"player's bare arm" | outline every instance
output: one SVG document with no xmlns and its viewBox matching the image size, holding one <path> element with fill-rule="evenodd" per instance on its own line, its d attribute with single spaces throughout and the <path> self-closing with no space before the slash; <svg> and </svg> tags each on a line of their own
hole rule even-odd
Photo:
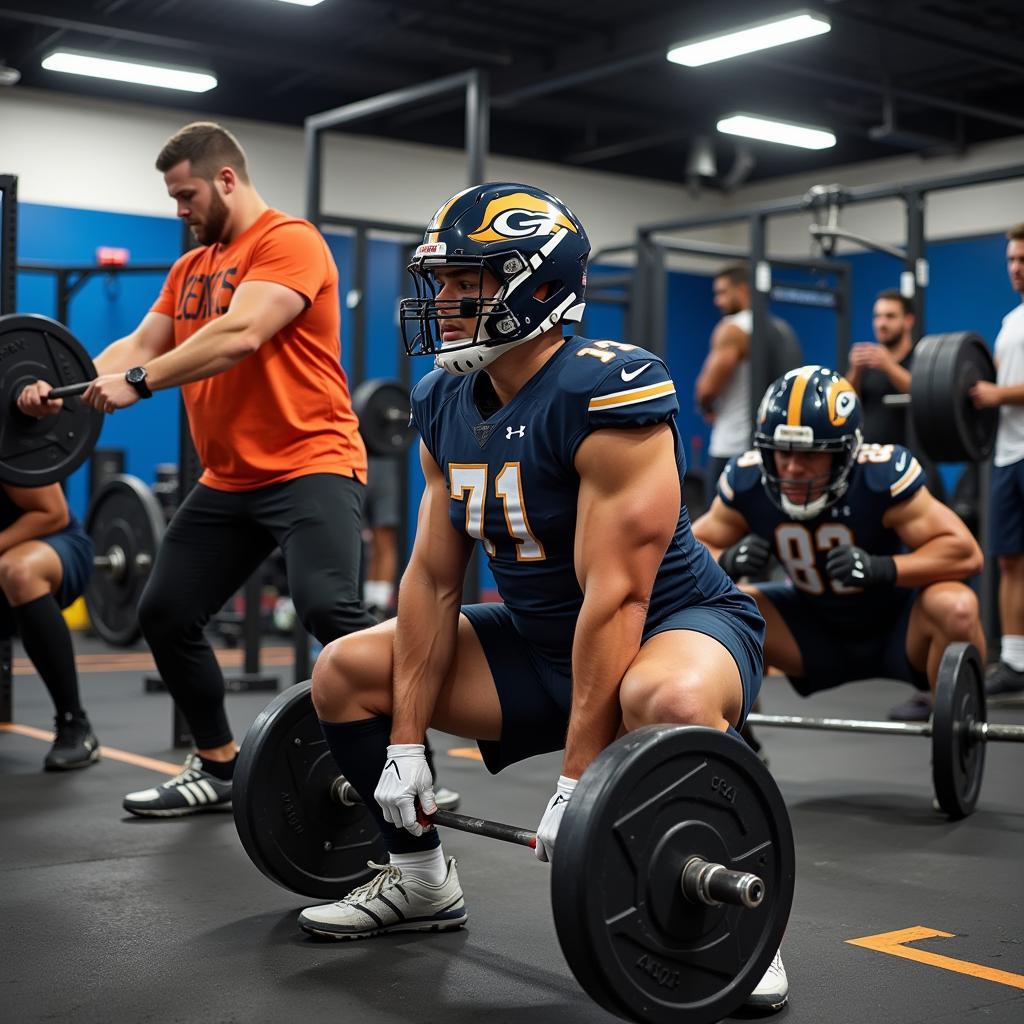
<svg viewBox="0 0 1024 1024">
<path fill-rule="evenodd" d="M 945 580 L 963 580 L 980 572 L 983 565 L 983 554 L 978 544 L 958 515 L 923 488 L 910 499 L 888 508 L 882 520 L 883 525 L 896 531 L 903 543 L 911 550 L 907 553 L 894 555 L 897 574 L 896 585 L 903 587 L 919 587 Z"/>
<path fill-rule="evenodd" d="M 681 498 L 672 430 L 665 424 L 646 428 L 595 431 L 581 444 L 575 462 L 580 478 L 575 548 L 576 573 L 584 595 L 572 648 L 573 696 L 562 775 L 577 779 L 593 758 L 616 737 L 620 720 L 618 693 L 622 676 L 639 650 L 649 600 L 655 577 L 678 521 Z"/>
<path fill-rule="evenodd" d="M 422 743 L 443 681 L 453 662 L 465 570 L 472 550 L 472 541 L 465 535 L 454 530 L 449 519 L 449 496 L 444 475 L 426 447 L 420 443 L 420 460 L 426 483 L 419 509 L 413 550 L 400 584 L 395 649 L 392 743 Z"/>
<path fill-rule="evenodd" d="M 733 322 L 722 322 L 715 329 L 712 335 L 710 350 L 699 373 L 695 386 L 695 400 L 700 409 L 709 410 L 713 402 L 726 388 L 736 368 L 746 356 L 749 348 L 749 335 Z"/>
</svg>

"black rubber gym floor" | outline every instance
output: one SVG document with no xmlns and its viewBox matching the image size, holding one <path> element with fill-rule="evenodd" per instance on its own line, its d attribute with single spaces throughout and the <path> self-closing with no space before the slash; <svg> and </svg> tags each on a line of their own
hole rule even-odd
<svg viewBox="0 0 1024 1024">
<path fill-rule="evenodd" d="M 581 992 L 561 957 L 550 914 L 547 867 L 522 848 L 446 831 L 444 848 L 457 857 L 470 915 L 467 929 L 448 934 L 391 936 L 355 943 L 326 944 L 308 940 L 295 925 L 296 912 L 311 901 L 274 886 L 253 867 L 239 845 L 230 814 L 167 821 L 133 820 L 120 809 L 122 794 L 162 782 L 160 771 L 107 758 L 88 770 L 60 775 L 40 771 L 48 740 L 21 732 L 0 732 L 0 1022 L 98 1022 L 404 1022 L 574 1024 L 614 1020 Z M 932 810 L 928 741 L 914 738 L 762 730 L 772 767 L 790 809 L 797 845 L 797 892 L 783 952 L 791 984 L 791 1004 L 773 1019 L 791 1024 L 1013 1022 L 1024 1021 L 1024 756 L 1020 745 L 989 745 L 980 807 L 969 819 L 951 824 Z M 94 662 L 82 678 L 86 702 L 103 745 L 178 764 L 184 753 L 171 749 L 171 708 L 167 695 L 143 695 L 139 663 L 119 672 L 93 643 L 75 642 Z M 491 778 L 478 761 L 445 753 L 468 743 L 437 735 L 439 781 L 463 794 L 463 810 L 534 828 L 559 769 L 557 754 L 535 759 Z M 901 685 L 870 680 L 803 702 L 780 679 L 766 681 L 766 712 L 878 717 L 908 692 Z M 52 715 L 38 678 L 17 675 L 14 722 L 31 730 L 48 730 Z M 231 695 L 228 711 L 239 739 L 269 696 Z M 990 710 L 994 721 L 1024 722 L 1024 708 Z M 291 665 L 279 668 L 283 686 L 290 681 Z"/>
</svg>

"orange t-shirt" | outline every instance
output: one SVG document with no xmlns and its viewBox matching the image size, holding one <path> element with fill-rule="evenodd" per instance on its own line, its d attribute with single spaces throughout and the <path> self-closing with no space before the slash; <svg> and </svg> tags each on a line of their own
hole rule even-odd
<svg viewBox="0 0 1024 1024">
<path fill-rule="evenodd" d="M 244 281 L 270 281 L 290 287 L 306 300 L 306 310 L 255 351 L 228 370 L 181 387 L 193 439 L 204 472 L 200 480 L 215 490 L 248 491 L 313 473 L 333 473 L 366 480 L 366 453 L 352 405 L 346 376 L 340 364 L 340 315 L 337 268 L 322 235 L 309 222 L 269 209 L 231 243 L 200 247 L 181 256 L 173 266 L 151 311 L 173 317 L 175 346 L 181 345 L 208 322 L 228 310 L 234 290 Z"/>
</svg>

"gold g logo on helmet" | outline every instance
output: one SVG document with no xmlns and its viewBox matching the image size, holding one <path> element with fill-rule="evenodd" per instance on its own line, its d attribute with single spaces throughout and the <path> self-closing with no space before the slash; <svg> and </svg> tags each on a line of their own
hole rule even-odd
<svg viewBox="0 0 1024 1024">
<path fill-rule="evenodd" d="M 562 212 L 539 197 L 520 192 L 501 197 L 490 201 L 485 209 L 480 225 L 467 236 L 480 244 L 554 234 L 562 229 L 577 233 L 577 228 Z"/>
<path fill-rule="evenodd" d="M 827 395 L 827 410 L 830 423 L 834 426 L 843 426 L 856 407 L 858 400 L 855 390 L 845 378 L 840 378 L 829 387 Z"/>
</svg>

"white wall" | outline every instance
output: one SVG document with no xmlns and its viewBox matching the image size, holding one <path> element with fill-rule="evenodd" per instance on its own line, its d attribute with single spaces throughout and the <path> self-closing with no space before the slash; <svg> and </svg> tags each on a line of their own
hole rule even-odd
<svg viewBox="0 0 1024 1024">
<path fill-rule="evenodd" d="M 174 215 L 152 162 L 165 139 L 196 113 L 19 88 L 0 89 L 0 172 L 19 175 L 19 197 L 28 202 L 165 216 Z M 838 182 L 846 186 L 925 179 L 1024 162 L 1024 137 L 977 146 L 963 157 L 928 159 L 904 156 L 752 184 L 727 197 L 709 191 L 695 201 L 683 186 L 499 156 L 489 158 L 486 174 L 493 179 L 522 180 L 544 187 L 565 200 L 587 226 L 594 248 L 632 240 L 636 225 L 688 217 L 803 194 L 812 184 Z M 465 160 L 461 150 L 400 143 L 333 132 L 326 137 L 323 208 L 330 213 L 412 224 L 422 223 L 465 179 Z M 222 119 L 239 136 L 250 157 L 255 182 L 269 203 L 300 215 L 304 210 L 304 155 L 301 129 L 252 121 Z M 927 231 L 930 239 L 1002 231 L 1008 224 L 1024 220 L 1024 178 L 1012 182 L 933 194 L 928 202 Z M 848 206 L 842 224 L 880 240 L 903 243 L 904 227 L 901 203 Z M 773 219 L 768 245 L 777 253 L 809 253 L 808 215 Z M 744 228 L 694 232 L 693 237 L 746 244 Z M 708 263 L 686 264 L 694 269 L 711 269 Z"/>
<path fill-rule="evenodd" d="M 1014 165 L 1024 165 L 1024 136 L 976 146 L 963 156 L 926 159 L 913 155 L 899 156 L 754 184 L 738 190 L 733 198 L 735 204 L 755 206 L 769 200 L 804 195 L 812 185 L 838 183 L 846 187 L 888 183 L 912 183 Z M 1024 176 L 1007 182 L 931 193 L 926 200 L 925 222 L 927 238 L 934 240 L 1005 231 L 1010 225 L 1024 220 Z M 860 203 L 843 208 L 840 223 L 869 237 L 901 246 L 905 241 L 905 207 L 899 200 L 874 203 Z M 768 247 L 774 252 L 808 253 L 810 214 L 771 219 Z"/>
<path fill-rule="evenodd" d="M 191 112 L 80 98 L 67 94 L 15 88 L 0 90 L 0 172 L 19 175 L 19 198 L 26 202 L 173 217 L 173 210 L 153 163 L 164 141 L 183 124 L 202 116 Z M 399 143 L 355 135 L 330 133 L 325 140 L 323 209 L 328 213 L 411 224 L 425 224 L 437 207 L 465 184 L 466 164 L 462 150 Z M 687 216 L 723 206 L 725 200 L 713 195 L 695 203 L 682 186 L 492 155 L 486 166 L 491 180 L 521 180 L 543 187 L 564 199 L 586 225 L 594 248 L 631 241 L 638 224 L 666 218 Z M 248 155 L 255 184 L 270 205 L 301 215 L 305 209 L 304 133 L 298 128 L 225 118 L 220 121 L 237 134 Z"/>
</svg>

